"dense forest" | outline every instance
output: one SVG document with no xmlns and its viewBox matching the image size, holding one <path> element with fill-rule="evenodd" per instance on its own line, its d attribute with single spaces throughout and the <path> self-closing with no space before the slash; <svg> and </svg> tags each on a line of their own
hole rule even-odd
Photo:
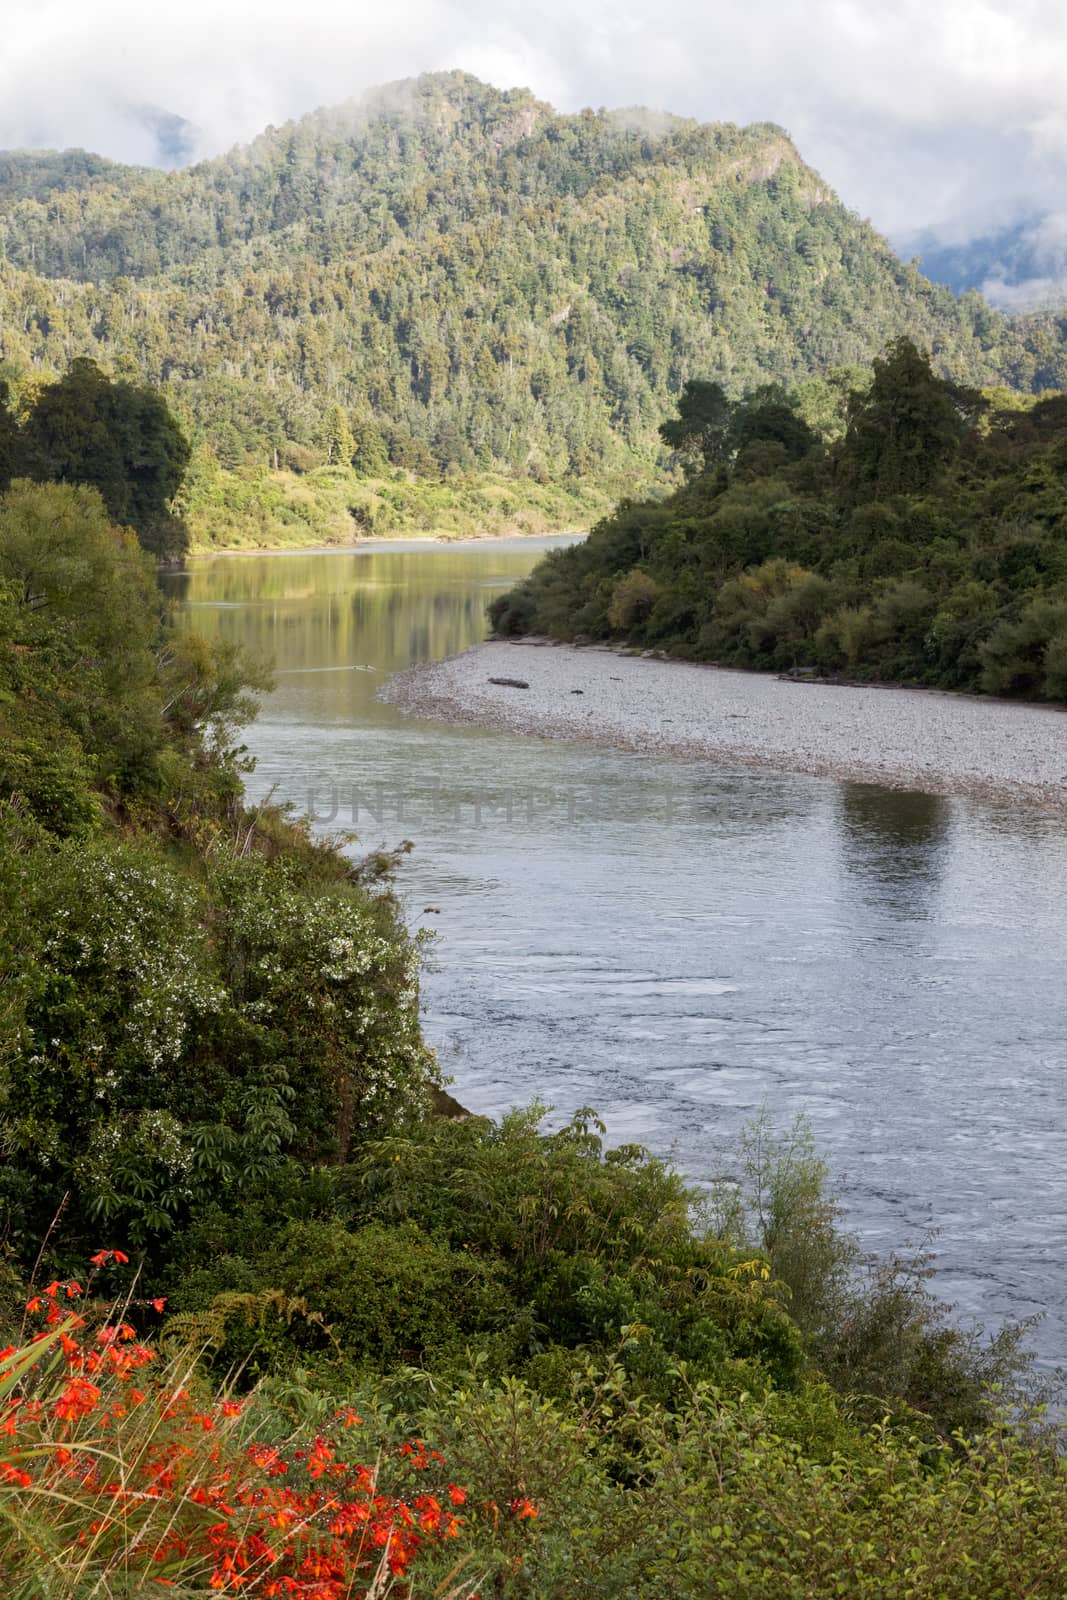
<svg viewBox="0 0 1067 1600">
<path fill-rule="evenodd" d="M 784 391 L 766 387 L 735 403 L 715 384 L 693 382 L 683 393 L 678 416 L 660 430 L 690 472 L 687 485 L 666 501 L 623 503 L 583 544 L 548 556 L 519 588 L 493 602 L 492 619 L 501 632 L 608 639 L 718 664 L 1067 700 L 1067 396 L 1024 401 L 1004 391 L 979 392 L 936 377 L 928 357 L 902 339 L 894 343 L 846 400 L 844 435 L 827 447 Z"/>
<path fill-rule="evenodd" d="M 667 463 L 656 429 L 688 379 L 719 381 L 733 400 L 768 381 L 801 388 L 816 422 L 833 406 L 826 375 L 870 362 L 890 339 L 906 333 L 933 352 L 938 372 L 956 381 L 1033 392 L 1067 387 L 1067 349 L 1062 318 L 1004 319 L 979 298 L 932 286 L 830 192 L 777 126 L 705 125 L 640 111 L 559 115 L 524 91 L 499 92 L 456 72 L 396 85 L 352 106 L 316 113 L 216 160 L 175 172 L 124 169 L 83 152 L 0 157 L 0 358 L 16 404 L 79 356 L 163 389 L 195 445 L 187 508 L 197 540 L 260 538 L 270 515 L 333 537 L 362 526 L 433 525 L 434 506 L 358 490 L 358 483 L 447 479 L 458 489 L 487 472 L 513 485 L 511 511 L 552 512 L 534 491 L 577 484 L 615 489 L 648 485 Z M 604 500 L 572 506 L 571 516 L 605 510 Z"/>
<path fill-rule="evenodd" d="M 124 438 L 137 399 L 74 367 L 118 430 L 103 486 L 16 479 L 0 499 L 0 1579 L 11 1600 L 112 1600 L 156 1590 L 326 1600 L 416 1593 L 543 1600 L 675 1594 L 735 1600 L 976 1594 L 1061 1599 L 1067 1564 L 1067 1469 L 1029 1389 L 1016 1328 L 990 1339 L 953 1323 L 929 1291 L 923 1260 L 868 1261 L 841 1227 L 827 1175 L 805 1131 L 752 1127 L 727 1182 L 700 1194 L 637 1146 L 608 1149 L 591 1111 L 554 1130 L 536 1105 L 496 1123 L 468 1116 L 443 1091 L 419 1022 L 420 944 L 406 932 L 392 884 L 404 851 L 362 857 L 243 797 L 240 731 L 267 680 L 263 665 L 175 626 L 156 586 L 154 557 L 110 517 L 105 495 L 128 507 L 138 465 Z M 694 459 L 722 450 L 722 404 L 750 462 L 767 458 L 770 401 L 752 421 L 707 387 L 689 391 L 673 442 Z M 774 448 L 799 455 L 806 425 L 778 404 Z"/>
</svg>

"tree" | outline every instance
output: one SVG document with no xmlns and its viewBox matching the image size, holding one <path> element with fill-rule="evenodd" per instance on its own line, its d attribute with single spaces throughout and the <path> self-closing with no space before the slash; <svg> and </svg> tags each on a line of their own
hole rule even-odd
<svg viewBox="0 0 1067 1600">
<path fill-rule="evenodd" d="M 346 412 L 340 404 L 335 403 L 326 411 L 323 422 L 321 440 L 328 464 L 348 467 L 351 463 L 355 449 L 355 442 Z"/>
<path fill-rule="evenodd" d="M 69 774 L 84 768 L 100 787 L 125 794 L 153 781 L 162 725 L 154 655 L 160 627 L 159 597 L 150 561 L 132 534 L 113 527 L 98 492 L 86 487 L 20 481 L 0 499 L 0 589 L 8 598 L 6 641 L 11 647 L 0 682 L 0 793 L 24 792 L 33 812 L 55 825 L 61 811 L 70 826 L 83 808 L 69 791 Z M 57 752 L 67 775 L 53 773 Z M 57 784 L 66 795 L 57 810 Z"/>
<path fill-rule="evenodd" d="M 14 477 L 18 476 L 21 469 L 21 440 L 16 418 L 9 408 L 10 392 L 8 384 L 0 379 L 0 494 L 6 489 Z"/>
<path fill-rule="evenodd" d="M 694 474 L 704 471 L 726 459 L 730 452 L 733 408 L 720 384 L 690 380 L 685 385 L 678 403 L 678 417 L 662 423 L 658 432 L 664 443 L 687 459 L 687 469 Z"/>
<path fill-rule="evenodd" d="M 72 362 L 64 378 L 41 389 L 23 430 L 25 469 L 37 481 L 88 485 L 98 490 L 113 522 L 133 527 L 144 547 L 158 556 L 180 555 L 188 543 L 185 529 L 172 508 L 190 458 L 190 445 L 157 391 L 123 381 L 113 383 L 93 361 L 81 357 Z"/>
<path fill-rule="evenodd" d="M 818 442 L 816 433 L 799 414 L 784 392 L 776 386 L 767 386 L 756 391 L 734 409 L 730 441 L 739 457 L 755 447 L 769 444 L 780 446 L 787 460 L 797 460 L 810 453 Z"/>
<path fill-rule="evenodd" d="M 868 394 L 856 397 L 841 454 L 842 480 L 854 500 L 882 499 L 899 494 L 922 494 L 933 486 L 958 454 L 964 428 L 967 391 L 960 391 L 934 376 L 928 355 L 904 337 L 890 344 L 883 358 L 874 360 L 874 378 Z"/>
<path fill-rule="evenodd" d="M 174 509 L 174 501 L 182 486 L 191 456 L 191 447 L 182 429 L 159 394 L 150 387 L 121 382 L 111 386 L 111 413 L 118 437 L 127 487 L 126 521 L 134 528 L 143 547 L 157 557 L 176 558 L 188 548 L 188 531 Z"/>
<path fill-rule="evenodd" d="M 388 452 L 380 430 L 370 417 L 357 419 L 353 432 L 354 443 L 351 458 L 353 467 L 362 477 L 377 477 L 388 473 L 390 465 Z"/>
</svg>

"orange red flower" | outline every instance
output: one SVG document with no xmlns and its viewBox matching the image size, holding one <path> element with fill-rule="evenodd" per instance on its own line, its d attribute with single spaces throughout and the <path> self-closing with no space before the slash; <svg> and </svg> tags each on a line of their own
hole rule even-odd
<svg viewBox="0 0 1067 1600">
<path fill-rule="evenodd" d="M 0 1356 L 17 1367 L 22 1352 L 47 1339 L 60 1358 L 60 1375 L 47 1365 L 35 1380 L 36 1362 L 26 1360 L 25 1392 L 17 1388 L 0 1409 L 6 1458 L 0 1461 L 0 1495 L 41 1492 L 72 1506 L 85 1497 L 86 1521 L 70 1538 L 83 1550 L 110 1541 L 123 1550 L 136 1548 L 147 1565 L 144 1582 L 172 1587 L 189 1573 L 216 1592 L 274 1600 L 359 1600 L 373 1588 L 382 1562 L 400 1586 L 426 1546 L 459 1537 L 467 1490 L 458 1484 L 433 1482 L 444 1459 L 420 1439 L 410 1440 L 373 1467 L 351 1459 L 344 1441 L 320 1434 L 294 1452 L 274 1443 L 244 1438 L 231 1426 L 248 1408 L 234 1397 L 197 1407 L 186 1388 L 134 1376 L 151 1367 L 156 1357 L 129 1321 L 109 1317 L 94 1330 L 62 1302 L 82 1294 L 75 1280 L 55 1281 L 30 1300 L 27 1310 L 42 1317 L 46 1328 Z M 111 1455 L 86 1446 L 103 1429 L 119 1430 L 139 1407 L 151 1408 L 146 1424 L 149 1443 L 115 1483 L 107 1480 Z M 387 1492 L 382 1475 L 420 1473 L 418 1494 Z M 107 1250 L 91 1258 L 94 1270 L 129 1260 L 121 1251 Z M 345 1433 L 362 1423 L 350 1406 L 334 1417 Z M 537 1512 L 527 1501 L 512 1505 L 520 1520 Z"/>
</svg>

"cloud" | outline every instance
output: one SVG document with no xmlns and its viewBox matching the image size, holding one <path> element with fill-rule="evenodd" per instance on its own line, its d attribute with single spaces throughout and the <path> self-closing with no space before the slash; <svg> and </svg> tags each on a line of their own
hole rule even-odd
<svg viewBox="0 0 1067 1600">
<path fill-rule="evenodd" d="M 980 288 L 993 305 L 1010 312 L 1050 308 L 1063 305 L 1067 300 L 1067 212 L 1051 212 L 1021 226 L 1008 234 L 1010 248 L 1001 252 L 1000 259 L 994 261 Z"/>
<path fill-rule="evenodd" d="M 948 216 L 971 215 L 986 223 L 1026 205 L 1048 210 L 1062 194 L 1067 161 L 1067 8 L 1058 0 L 797 0 L 766 0 L 759 8 L 725 0 L 677 0 L 671 8 L 641 0 L 540 1 L 488 0 L 300 0 L 185 0 L 180 6 L 149 8 L 133 0 L 5 0 L 4 46 L 0 69 L 0 145 L 82 145 L 125 160 L 158 161 L 157 132 L 135 108 L 160 107 L 193 126 L 198 154 L 209 154 L 314 107 L 351 98 L 377 82 L 458 65 L 504 87 L 524 84 L 562 108 L 647 104 L 709 120 L 772 120 L 789 127 L 805 155 L 853 206 L 893 234 Z"/>
<path fill-rule="evenodd" d="M 1020 283 L 1010 283 L 994 275 L 978 285 L 979 290 L 992 305 L 1005 312 L 1011 314 L 1058 309 L 1067 298 L 1067 278 L 1038 278 L 1028 279 Z"/>
</svg>

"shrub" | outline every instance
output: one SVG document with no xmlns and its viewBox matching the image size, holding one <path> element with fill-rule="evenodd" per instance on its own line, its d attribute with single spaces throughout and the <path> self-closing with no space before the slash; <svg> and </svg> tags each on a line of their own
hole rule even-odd
<svg viewBox="0 0 1067 1600">
<path fill-rule="evenodd" d="M 627 632 L 647 619 L 659 595 L 659 587 L 653 578 L 636 567 L 618 579 L 614 587 L 607 613 L 607 620 L 613 628 Z"/>
<path fill-rule="evenodd" d="M 308 1314 L 275 1321 L 269 1337 L 252 1326 L 244 1336 L 237 1320 L 226 1318 L 228 1359 L 247 1359 L 256 1348 L 259 1366 L 283 1366 L 298 1349 L 328 1349 L 350 1367 L 383 1371 L 398 1365 L 431 1365 L 449 1356 L 461 1355 L 466 1341 L 509 1327 L 517 1311 L 503 1284 L 503 1266 L 434 1240 L 410 1223 L 391 1226 L 376 1223 L 351 1231 L 334 1221 L 291 1222 L 254 1263 L 253 1276 L 261 1290 L 280 1291 L 289 1306 L 306 1305 Z M 182 1307 L 197 1306 L 196 1273 L 178 1291 Z M 226 1295 L 204 1307 L 226 1313 Z M 247 1294 L 242 1297 L 249 1309 L 253 1306 Z"/>
<path fill-rule="evenodd" d="M 313 850 L 292 849 L 275 860 L 218 849 L 198 880 L 153 839 L 51 842 L 8 818 L 6 848 L 0 850 L 0 951 L 11 1002 L 4 1024 L 18 1043 L 10 1062 L 2 1111 L 6 1158 L 0 1177 L 8 1231 L 31 1258 L 62 1201 L 62 1219 L 51 1248 L 78 1256 L 103 1220 L 155 1254 L 198 1207 L 222 1198 L 235 1205 L 285 1159 L 336 1160 L 359 1138 L 422 1114 L 436 1066 L 418 1028 L 418 946 L 406 938 L 392 900 L 324 869 Z"/>
<path fill-rule="evenodd" d="M 901 1409 L 914 1430 L 947 1440 L 961 1431 L 974 1432 L 991 1424 L 997 1392 L 1023 1400 L 1020 1378 L 1030 1365 L 1020 1349 L 1027 1325 L 1010 1325 L 991 1338 L 951 1322 L 949 1308 L 929 1292 L 930 1269 L 923 1253 L 881 1262 L 864 1257 L 855 1238 L 840 1227 L 840 1213 L 824 1163 L 817 1156 L 809 1125 L 801 1118 L 784 1138 L 776 1134 L 764 1113 L 746 1131 L 741 1142 L 741 1180 L 718 1184 L 710 1213 L 712 1227 L 735 1245 L 764 1251 L 774 1277 L 784 1285 L 789 1312 L 806 1336 L 815 1365 L 851 1408 L 879 1417 Z"/>
<path fill-rule="evenodd" d="M 982 647 L 980 653 L 983 666 L 982 689 L 991 694 L 1031 693 L 1056 698 L 1063 692 L 1065 682 L 1062 670 L 1064 647 L 1062 641 L 1067 635 L 1067 603 L 1040 599 L 1031 603 L 1015 621 L 1004 621 L 999 624 Z"/>
<path fill-rule="evenodd" d="M 878 632 L 870 607 L 844 607 L 830 614 L 820 626 L 815 634 L 815 645 L 820 661 L 833 668 L 843 664 L 853 671 L 861 664 Z"/>
</svg>

